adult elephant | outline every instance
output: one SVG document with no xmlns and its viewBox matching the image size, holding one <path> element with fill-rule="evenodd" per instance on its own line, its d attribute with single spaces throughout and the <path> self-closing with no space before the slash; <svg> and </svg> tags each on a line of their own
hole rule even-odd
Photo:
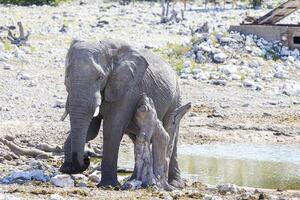
<svg viewBox="0 0 300 200">
<path fill-rule="evenodd" d="M 103 121 L 103 157 L 101 165 L 102 176 L 101 181 L 98 186 L 115 186 L 119 184 L 117 178 L 117 164 L 119 147 L 122 137 L 125 132 L 137 132 L 132 119 L 136 110 L 137 104 L 144 92 L 145 94 L 153 100 L 157 112 L 158 118 L 162 121 L 164 126 L 171 122 L 172 112 L 181 105 L 180 93 L 176 75 L 169 65 L 160 59 L 161 58 L 146 50 L 138 50 L 124 43 L 110 40 L 93 43 L 75 40 L 71 45 L 66 58 L 66 62 L 65 83 L 68 94 L 66 105 L 66 112 L 70 117 L 71 132 L 64 145 L 65 153 L 65 160 L 59 171 L 66 173 L 79 173 L 85 170 L 89 164 L 88 158 L 84 158 L 84 147 L 86 142 L 95 138 L 98 134 L 101 122 Z M 182 183 L 178 166 L 177 157 L 177 148 L 178 126 L 175 131 L 169 131 L 170 136 L 175 138 L 174 144 L 170 144 L 172 151 L 169 168 L 168 179 L 169 183 L 176 187 L 181 187 Z"/>
</svg>

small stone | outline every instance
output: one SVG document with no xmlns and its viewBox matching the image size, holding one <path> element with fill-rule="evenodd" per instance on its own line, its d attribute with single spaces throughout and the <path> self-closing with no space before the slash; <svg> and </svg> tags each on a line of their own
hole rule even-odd
<svg viewBox="0 0 300 200">
<path fill-rule="evenodd" d="M 181 73 L 180 76 L 181 79 L 188 79 L 189 77 L 187 73 Z"/>
<path fill-rule="evenodd" d="M 63 200 L 64 198 L 58 194 L 53 194 L 51 195 L 49 200 Z"/>
<path fill-rule="evenodd" d="M 288 78 L 288 71 L 282 70 L 278 70 L 280 71 L 275 72 L 274 76 L 275 78 L 284 79 Z"/>
<path fill-rule="evenodd" d="M 226 86 L 227 83 L 226 80 L 220 79 L 216 79 L 218 80 L 214 80 L 213 79 L 212 84 L 222 86 Z"/>
<path fill-rule="evenodd" d="M 28 74 L 24 73 L 19 73 L 18 72 L 17 79 L 22 80 L 31 80 L 32 79 Z"/>
<path fill-rule="evenodd" d="M 186 68 L 190 68 L 191 66 L 191 61 L 188 60 L 184 62 L 183 67 Z"/>
<path fill-rule="evenodd" d="M 80 181 L 78 180 L 83 181 L 87 181 L 88 179 L 85 175 L 81 174 L 75 174 L 71 176 L 73 177 L 72 178 L 77 181 Z"/>
<path fill-rule="evenodd" d="M 233 65 L 222 65 L 224 66 L 220 66 L 219 69 L 220 71 L 227 75 L 236 74 L 238 70 L 237 71 L 237 66 Z"/>
<path fill-rule="evenodd" d="M 198 51 L 196 55 L 196 62 L 199 63 L 204 63 L 206 61 L 206 57 L 201 53 L 203 52 Z"/>
<path fill-rule="evenodd" d="M 54 105 L 54 108 L 65 108 L 65 101 L 61 100 L 62 99 L 57 99 Z"/>
<path fill-rule="evenodd" d="M 197 80 L 207 80 L 208 78 L 205 74 L 201 73 L 200 73 L 193 75 L 193 78 Z"/>
<path fill-rule="evenodd" d="M 74 180 L 69 176 L 71 175 L 62 174 L 58 174 L 60 175 L 57 175 L 51 178 L 50 182 L 54 185 L 58 187 L 74 187 Z"/>
<path fill-rule="evenodd" d="M 254 82 L 250 80 L 246 80 L 243 82 L 243 86 L 248 89 L 257 90 L 261 90 L 261 87 L 259 85 Z"/>
<path fill-rule="evenodd" d="M 96 171 L 94 172 L 88 176 L 88 179 L 93 182 L 98 183 L 100 182 L 101 178 L 101 172 L 100 171 Z"/>
<path fill-rule="evenodd" d="M 214 196 L 206 194 L 203 198 L 203 200 L 222 200 L 222 198 L 217 196 Z"/>
<path fill-rule="evenodd" d="M 37 86 L 37 83 L 34 81 L 30 81 L 30 84 L 29 82 L 28 87 L 33 87 Z"/>
<path fill-rule="evenodd" d="M 252 60 L 252 61 L 248 63 L 248 67 L 253 68 L 259 68 L 260 66 L 260 65 L 259 61 L 255 60 Z"/>
<path fill-rule="evenodd" d="M 236 185 L 232 184 L 221 184 L 217 186 L 218 188 L 219 193 L 223 193 L 221 194 L 225 193 L 224 194 L 228 192 L 233 193 L 237 193 L 238 191 L 238 187 Z"/>
<path fill-rule="evenodd" d="M 216 53 L 215 55 L 214 53 L 213 59 L 215 62 L 220 63 L 224 63 L 226 60 L 226 54 L 222 53 Z"/>
<path fill-rule="evenodd" d="M 77 187 L 79 187 L 83 188 L 87 187 L 87 183 L 85 182 L 79 182 L 77 185 Z"/>
<path fill-rule="evenodd" d="M 3 63 L 4 66 L 3 67 L 4 70 L 12 70 L 13 66 L 6 63 Z"/>
</svg>

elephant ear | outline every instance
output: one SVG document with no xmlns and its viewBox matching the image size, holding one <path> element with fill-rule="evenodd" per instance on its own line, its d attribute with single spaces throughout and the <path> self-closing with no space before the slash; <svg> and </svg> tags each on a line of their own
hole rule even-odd
<svg viewBox="0 0 300 200">
<path fill-rule="evenodd" d="M 138 51 L 134 50 L 127 46 L 128 47 L 122 48 L 118 51 L 116 56 L 113 60 L 113 70 L 108 79 L 105 90 L 105 100 L 111 102 L 119 100 L 124 96 L 127 91 L 139 84 L 142 80 L 145 72 L 149 64 L 146 60 Z"/>
</svg>

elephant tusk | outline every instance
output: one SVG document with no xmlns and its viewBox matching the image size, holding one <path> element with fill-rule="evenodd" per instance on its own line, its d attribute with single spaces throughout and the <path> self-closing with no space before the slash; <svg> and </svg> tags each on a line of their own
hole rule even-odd
<svg viewBox="0 0 300 200">
<path fill-rule="evenodd" d="M 97 106 L 94 113 L 93 117 L 97 117 L 99 114 L 99 106 Z"/>
<path fill-rule="evenodd" d="M 67 110 L 66 109 L 61 117 L 60 121 L 64 121 L 68 114 Z"/>
</svg>

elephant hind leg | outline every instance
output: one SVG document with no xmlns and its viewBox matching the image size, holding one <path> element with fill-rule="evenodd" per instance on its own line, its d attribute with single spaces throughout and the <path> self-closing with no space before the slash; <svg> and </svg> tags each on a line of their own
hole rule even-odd
<svg viewBox="0 0 300 200">
<path fill-rule="evenodd" d="M 167 153 L 167 156 L 170 160 L 169 166 L 168 181 L 171 185 L 178 188 L 182 188 L 184 185 L 183 180 L 182 182 L 181 178 L 177 157 L 177 145 L 179 133 L 179 129 L 180 121 L 182 118 L 188 111 L 191 107 L 191 103 L 186 103 L 188 104 L 183 105 L 168 113 L 164 118 L 163 123 L 164 121 L 164 126 L 170 137 Z"/>
</svg>

